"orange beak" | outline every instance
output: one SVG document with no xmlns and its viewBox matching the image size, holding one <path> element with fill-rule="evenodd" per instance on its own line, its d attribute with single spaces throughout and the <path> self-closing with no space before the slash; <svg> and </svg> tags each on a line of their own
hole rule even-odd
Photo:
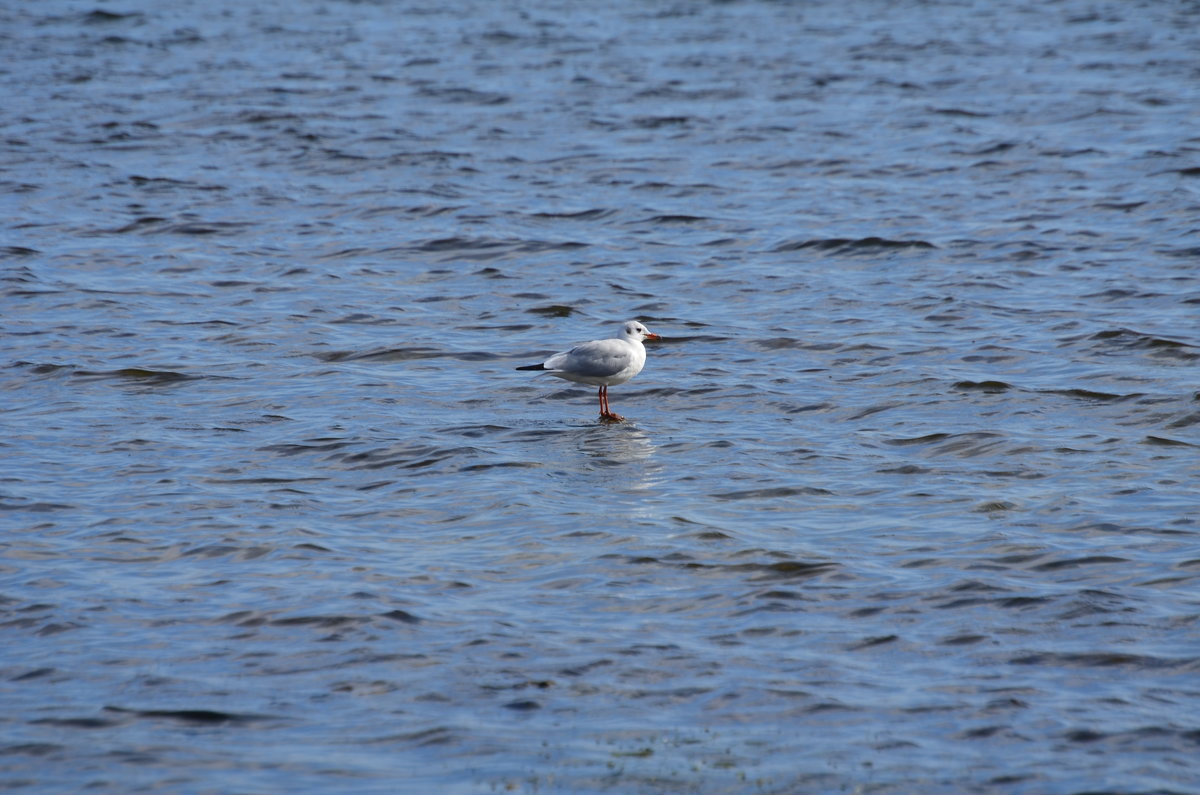
<svg viewBox="0 0 1200 795">
<path fill-rule="evenodd" d="M 659 335 L 654 333 L 648 333 L 645 335 L 645 339 L 650 340 L 660 340 L 663 338 Z"/>
</svg>

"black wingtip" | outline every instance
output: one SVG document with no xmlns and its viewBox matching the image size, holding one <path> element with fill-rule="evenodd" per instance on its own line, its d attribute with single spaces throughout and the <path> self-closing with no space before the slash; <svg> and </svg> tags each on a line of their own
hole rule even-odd
<svg viewBox="0 0 1200 795">
<path fill-rule="evenodd" d="M 515 370 L 533 371 L 537 371 L 549 369 L 542 364 L 536 364 L 538 365 L 533 365 L 516 367 Z"/>
</svg>

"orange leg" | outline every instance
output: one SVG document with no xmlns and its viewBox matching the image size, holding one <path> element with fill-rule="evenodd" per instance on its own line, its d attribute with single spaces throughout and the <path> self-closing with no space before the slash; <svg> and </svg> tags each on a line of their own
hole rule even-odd
<svg viewBox="0 0 1200 795">
<path fill-rule="evenodd" d="M 620 421 L 624 419 L 611 411 L 608 401 L 607 386 L 599 386 L 600 415 L 601 419 L 611 421 Z"/>
</svg>

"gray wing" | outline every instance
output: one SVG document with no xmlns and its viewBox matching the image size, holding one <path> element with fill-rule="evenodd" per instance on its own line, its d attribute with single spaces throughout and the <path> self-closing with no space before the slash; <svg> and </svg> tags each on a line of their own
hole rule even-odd
<svg viewBox="0 0 1200 795">
<path fill-rule="evenodd" d="M 629 346 L 620 340 L 599 340 L 580 344 L 568 351 L 554 355 L 544 363 L 547 368 L 586 377 L 609 377 L 617 374 L 629 367 L 633 359 L 633 353 Z"/>
</svg>

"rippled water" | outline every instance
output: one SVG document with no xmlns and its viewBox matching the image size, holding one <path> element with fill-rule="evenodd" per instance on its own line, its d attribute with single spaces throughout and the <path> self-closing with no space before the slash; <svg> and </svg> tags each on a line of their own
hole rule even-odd
<svg viewBox="0 0 1200 795">
<path fill-rule="evenodd" d="M 427 4 L 407 2 L 87 3 L 52 0 L 0 9 L 0 65 L 8 91 L 0 138 L 3 199 L 0 488 L 0 785 L 10 790 L 118 792 L 1200 792 L 1200 530 L 1197 526 L 1200 313 L 1200 6 L 1194 3 L 834 2 Z M 598 423 L 595 391 L 512 369 L 637 317 L 662 336 L 641 376 L 609 395 L 628 423 Z"/>
</svg>

